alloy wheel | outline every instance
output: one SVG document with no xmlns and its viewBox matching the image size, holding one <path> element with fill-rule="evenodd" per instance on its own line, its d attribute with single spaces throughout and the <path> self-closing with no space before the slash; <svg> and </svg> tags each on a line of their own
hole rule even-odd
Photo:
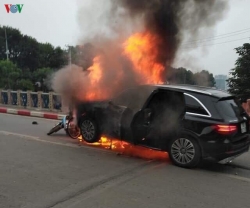
<svg viewBox="0 0 250 208">
<path fill-rule="evenodd" d="M 82 136 L 83 136 L 85 140 L 90 141 L 92 140 L 95 134 L 95 128 L 93 123 L 89 120 L 84 120 L 81 125 Z"/>
<path fill-rule="evenodd" d="M 176 140 L 175 140 L 171 147 L 171 152 L 173 159 L 177 162 L 181 164 L 186 164 L 191 163 L 195 156 L 195 148 L 192 142 L 189 140 L 185 138 L 181 138 Z"/>
</svg>

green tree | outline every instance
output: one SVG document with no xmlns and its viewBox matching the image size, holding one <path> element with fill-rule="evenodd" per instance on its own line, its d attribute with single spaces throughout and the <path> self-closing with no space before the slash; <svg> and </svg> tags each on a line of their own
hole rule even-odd
<svg viewBox="0 0 250 208">
<path fill-rule="evenodd" d="M 191 84 L 191 85 L 195 84 L 194 80 L 194 76 L 192 72 L 192 71 L 186 69 L 186 68 L 180 67 L 182 68 L 177 68 L 176 71 L 175 75 L 176 79 L 176 83 L 181 84 Z"/>
<path fill-rule="evenodd" d="M 40 43 L 39 46 L 39 68 L 50 67 L 51 67 L 51 63 L 53 58 L 54 51 L 54 47 L 49 43 Z"/>
<path fill-rule="evenodd" d="M 50 68 L 43 68 L 36 70 L 33 74 L 34 83 L 35 82 L 40 82 L 41 84 L 42 89 L 40 90 L 45 91 L 49 91 L 49 86 L 48 86 L 50 82 L 51 75 L 52 75 L 54 71 Z"/>
<path fill-rule="evenodd" d="M 6 46 L 5 29 L 7 33 L 8 46 L 9 52 L 9 59 L 14 63 L 21 69 L 29 69 L 31 73 L 39 68 L 43 68 L 47 67 L 55 69 L 58 69 L 67 64 L 67 59 L 65 59 L 65 51 L 60 47 L 54 48 L 51 44 L 47 43 L 40 43 L 35 39 L 28 35 L 24 35 L 17 29 L 10 27 L 0 27 L 0 60 L 6 60 Z"/>
<path fill-rule="evenodd" d="M 194 74 L 194 81 L 196 85 L 204 86 L 209 87 L 214 87 L 216 83 L 214 77 L 212 73 L 209 73 L 209 71 L 203 70 L 202 71 Z"/>
<path fill-rule="evenodd" d="M 17 85 L 17 89 L 24 91 L 30 90 L 33 91 L 34 89 L 34 85 L 31 80 L 25 79 L 20 79 L 19 81 L 18 79 Z"/>
<path fill-rule="evenodd" d="M 46 79 L 53 73 L 53 70 L 50 68 L 39 68 L 41 69 L 37 69 L 33 74 L 33 78 L 35 82 L 37 81 L 41 82 Z"/>
<path fill-rule="evenodd" d="M 235 68 L 231 69 L 230 72 L 231 77 L 228 80 L 229 92 L 235 95 L 242 96 L 240 97 L 249 96 L 250 94 L 250 48 L 250 44 L 246 42 L 243 46 L 236 48 L 236 52 L 239 56 L 235 64 Z"/>
<path fill-rule="evenodd" d="M 7 61 L 3 60 L 5 61 L 0 61 L 0 75 L 1 73 L 0 80 L 0 88 L 9 89 L 17 89 L 17 80 L 20 78 L 21 74 L 21 70 L 13 63 L 9 61 Z"/>
<path fill-rule="evenodd" d="M 64 66 L 68 63 L 68 61 L 65 57 L 65 51 L 59 47 L 56 47 L 54 50 L 52 55 L 51 56 L 49 67 L 53 69 L 59 69 Z"/>
</svg>

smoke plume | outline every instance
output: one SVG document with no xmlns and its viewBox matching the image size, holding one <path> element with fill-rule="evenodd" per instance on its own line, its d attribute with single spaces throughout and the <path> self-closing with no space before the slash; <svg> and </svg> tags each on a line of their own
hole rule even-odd
<svg viewBox="0 0 250 208">
<path fill-rule="evenodd" d="M 149 78 L 157 75 L 164 83 L 167 71 L 172 64 L 177 56 L 180 45 L 183 41 L 198 39 L 198 37 L 206 31 L 211 31 L 217 22 L 222 19 L 227 9 L 227 0 L 123 0 L 85 0 L 84 2 L 79 0 L 79 8 L 78 15 L 79 25 L 82 35 L 79 39 L 79 45 L 90 43 L 97 49 L 93 57 L 98 57 L 99 62 L 93 61 L 92 65 L 86 70 L 80 67 L 66 67 L 55 74 L 53 82 L 53 89 L 64 95 L 64 99 L 70 99 L 83 100 L 90 99 L 88 94 L 92 93 L 92 98 L 104 99 L 122 89 L 138 84 L 148 84 L 156 80 Z M 124 45 L 129 37 L 137 33 L 141 34 L 139 40 L 144 38 L 149 34 L 151 35 L 149 39 L 150 47 L 141 49 L 142 55 L 138 58 L 131 59 L 124 51 Z M 99 75 L 92 76 L 91 72 L 97 70 Z M 153 52 L 153 56 L 148 54 L 149 52 Z M 142 70 L 148 70 L 147 74 Z M 145 61 L 150 60 L 149 64 Z"/>
</svg>

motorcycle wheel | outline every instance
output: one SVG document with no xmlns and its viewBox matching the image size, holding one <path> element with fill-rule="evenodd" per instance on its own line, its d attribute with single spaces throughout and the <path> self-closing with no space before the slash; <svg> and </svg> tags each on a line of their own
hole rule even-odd
<svg viewBox="0 0 250 208">
<path fill-rule="evenodd" d="M 62 128 L 61 125 L 61 123 L 58 124 L 50 130 L 47 134 L 48 135 L 50 135 L 58 131 Z"/>
<path fill-rule="evenodd" d="M 73 122 L 73 118 L 72 118 L 68 120 L 67 127 L 65 131 L 66 131 L 67 135 L 71 137 L 73 139 L 78 139 L 81 134 L 80 130 Z"/>
</svg>

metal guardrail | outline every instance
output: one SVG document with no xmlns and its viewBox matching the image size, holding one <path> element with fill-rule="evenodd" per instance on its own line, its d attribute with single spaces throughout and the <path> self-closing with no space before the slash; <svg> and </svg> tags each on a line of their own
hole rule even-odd
<svg viewBox="0 0 250 208">
<path fill-rule="evenodd" d="M 22 91 L 0 90 L 0 104 L 4 105 L 20 107 L 28 108 L 32 108 L 43 109 L 53 111 L 61 111 L 62 107 L 62 104 L 61 97 L 59 94 L 52 92 L 46 93 L 42 92 Z"/>
</svg>

